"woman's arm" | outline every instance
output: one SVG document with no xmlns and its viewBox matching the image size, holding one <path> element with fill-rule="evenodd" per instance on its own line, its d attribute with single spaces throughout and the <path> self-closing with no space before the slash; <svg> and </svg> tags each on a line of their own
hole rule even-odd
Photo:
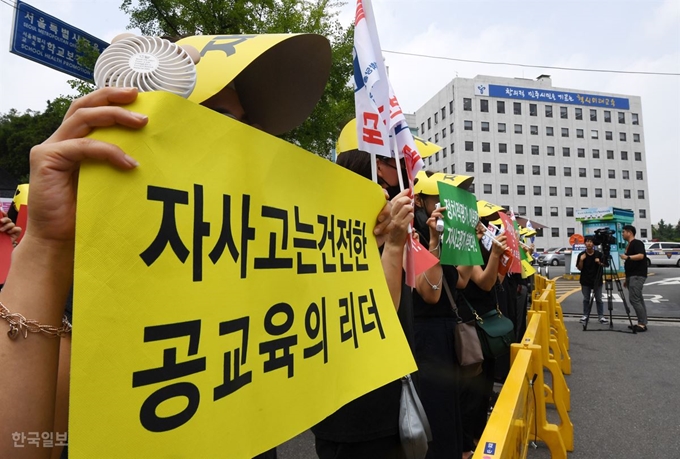
<svg viewBox="0 0 680 459">
<path fill-rule="evenodd" d="M 500 257 L 507 248 L 506 242 L 506 236 L 503 234 L 496 238 L 500 244 L 492 244 L 491 252 L 486 266 L 483 270 L 481 266 L 474 266 L 470 278 L 477 286 L 486 291 L 490 291 L 493 287 L 498 279 L 498 269 Z"/>
<path fill-rule="evenodd" d="M 398 310 L 400 302 L 402 289 L 404 247 L 408 238 L 408 225 L 413 221 L 414 211 L 409 189 L 406 189 L 393 198 L 390 215 L 391 224 L 391 228 L 386 237 L 385 243 L 381 257 L 381 261 L 390 293 L 395 309 Z"/>
</svg>

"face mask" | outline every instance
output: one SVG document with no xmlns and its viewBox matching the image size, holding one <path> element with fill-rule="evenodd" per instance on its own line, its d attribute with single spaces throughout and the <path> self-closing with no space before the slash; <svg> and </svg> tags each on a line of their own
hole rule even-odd
<svg viewBox="0 0 680 459">
<path fill-rule="evenodd" d="M 401 192 L 401 190 L 398 184 L 392 185 L 389 184 L 381 178 L 378 179 L 379 183 L 388 193 L 390 201 L 392 199 Z M 405 170 L 402 170 L 403 189 L 408 189 L 409 185 L 407 173 Z"/>
</svg>

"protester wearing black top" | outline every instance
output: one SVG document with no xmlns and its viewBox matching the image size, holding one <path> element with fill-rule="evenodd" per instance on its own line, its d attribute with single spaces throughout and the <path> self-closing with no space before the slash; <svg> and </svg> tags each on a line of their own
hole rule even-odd
<svg viewBox="0 0 680 459">
<path fill-rule="evenodd" d="M 580 321 L 585 322 L 589 316 L 592 305 L 590 302 L 591 295 L 594 295 L 594 301 L 596 302 L 599 321 L 602 324 L 608 324 L 609 320 L 604 315 L 604 310 L 602 298 L 602 266 L 605 262 L 603 254 L 599 251 L 594 249 L 594 242 L 592 236 L 586 236 L 585 240 L 586 250 L 579 253 L 576 266 L 580 271 L 580 281 L 583 298 L 583 315 Z"/>
<path fill-rule="evenodd" d="M 635 310 L 638 320 L 638 324 L 633 326 L 634 330 L 640 332 L 647 331 L 647 315 L 646 306 L 643 298 L 642 291 L 647 275 L 647 271 L 646 250 L 642 241 L 635 239 L 636 229 L 633 225 L 625 225 L 623 228 L 623 237 L 628 243 L 625 253 L 620 255 L 621 259 L 625 262 L 625 271 L 626 279 L 624 285 L 629 289 L 629 299 L 631 304 Z"/>
</svg>

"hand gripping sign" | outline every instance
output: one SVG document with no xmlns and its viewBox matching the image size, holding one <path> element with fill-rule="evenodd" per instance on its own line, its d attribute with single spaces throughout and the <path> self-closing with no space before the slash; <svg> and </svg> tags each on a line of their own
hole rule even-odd
<svg viewBox="0 0 680 459">
<path fill-rule="evenodd" d="M 141 163 L 137 169 L 126 174 L 99 163 L 84 164 L 80 172 L 77 223 L 73 349 L 71 378 L 70 453 L 73 458 L 197 457 L 250 458 L 297 435 L 353 399 L 416 369 L 388 293 L 372 229 L 385 198 L 378 186 L 290 144 L 170 93 L 143 93 L 127 108 L 149 116 L 149 125 L 136 133 L 120 127 L 98 129 L 91 137 L 115 143 Z"/>
</svg>

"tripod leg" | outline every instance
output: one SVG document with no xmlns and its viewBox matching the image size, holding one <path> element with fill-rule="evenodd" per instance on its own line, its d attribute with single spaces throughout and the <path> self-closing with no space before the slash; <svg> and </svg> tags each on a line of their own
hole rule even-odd
<svg viewBox="0 0 680 459">
<path fill-rule="evenodd" d="M 608 255 L 608 261 L 609 271 L 612 279 L 616 284 L 619 293 L 623 303 L 625 311 L 629 320 L 630 328 L 633 334 L 637 334 L 630 313 L 630 309 L 624 294 L 623 287 L 620 281 L 618 273 L 614 268 L 614 264 L 611 255 Z M 610 319 L 610 328 L 613 322 Z M 611 308 L 610 310 L 610 318 L 611 316 Z"/>
</svg>

